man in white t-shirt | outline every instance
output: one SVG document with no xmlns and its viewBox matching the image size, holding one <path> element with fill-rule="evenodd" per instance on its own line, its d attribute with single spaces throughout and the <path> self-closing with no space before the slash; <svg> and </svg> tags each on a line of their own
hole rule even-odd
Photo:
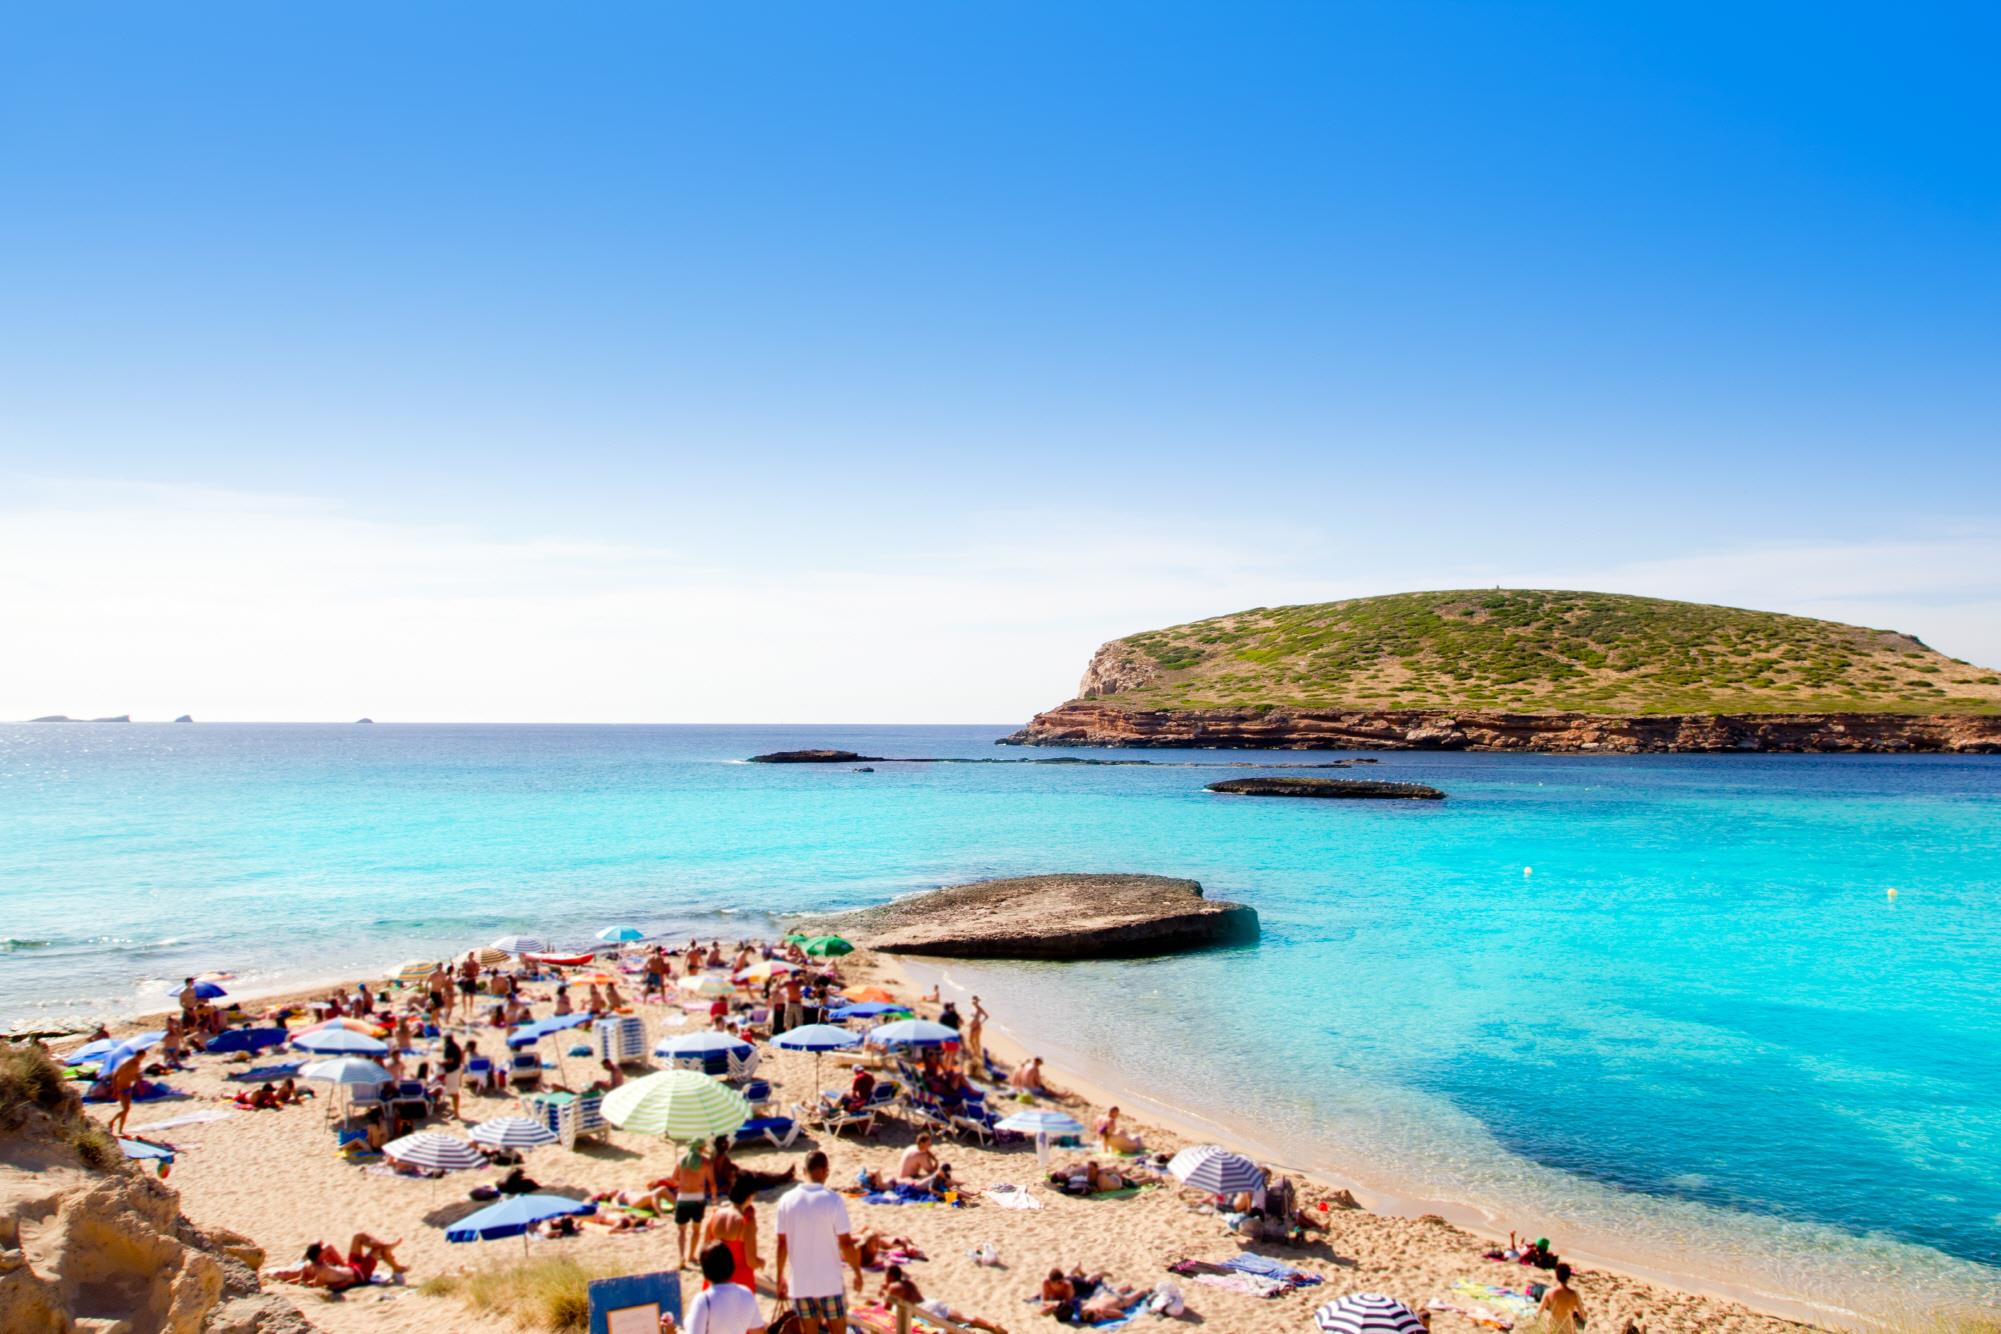
<svg viewBox="0 0 2001 1334">
<path fill-rule="evenodd" d="M 709 1286 L 695 1297 L 678 1328 L 688 1334 L 763 1334 L 767 1327 L 754 1294 L 750 1289 L 728 1281 L 734 1269 L 734 1260 L 727 1246 L 717 1244 L 700 1255 L 700 1267 Z M 663 1315 L 660 1322 L 662 1334 L 676 1334 L 677 1326 L 671 1315 Z"/>
<path fill-rule="evenodd" d="M 777 1254 L 774 1272 L 776 1295 L 789 1300 L 805 1334 L 842 1334 L 846 1327 L 846 1309 L 841 1272 L 843 1261 L 852 1269 L 856 1294 L 863 1291 L 863 1273 L 860 1253 L 853 1241 L 848 1213 L 843 1199 L 825 1185 L 830 1167 L 824 1151 L 814 1150 L 805 1161 L 806 1180 L 786 1193 L 777 1205 Z M 791 1279 L 788 1285 L 787 1263 L 791 1265 Z"/>
</svg>

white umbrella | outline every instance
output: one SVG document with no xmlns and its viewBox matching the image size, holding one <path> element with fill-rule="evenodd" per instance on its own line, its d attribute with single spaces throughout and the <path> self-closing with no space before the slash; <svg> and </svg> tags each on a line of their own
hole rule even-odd
<svg viewBox="0 0 2001 1334">
<path fill-rule="evenodd" d="M 487 1166 L 487 1160 L 476 1148 L 466 1142 L 438 1132 L 424 1131 L 400 1138 L 385 1145 L 383 1151 L 386 1157 L 414 1167 L 446 1171 L 466 1170 Z"/>
<path fill-rule="evenodd" d="M 710 998 L 734 995 L 736 989 L 733 983 L 727 978 L 717 974 L 703 974 L 698 977 L 680 980 L 679 990 L 688 995 Z"/>
<path fill-rule="evenodd" d="M 516 934 L 503 936 L 493 942 L 491 947 L 509 954 L 517 954 L 539 952 L 546 950 L 546 943 L 539 938 Z"/>
<path fill-rule="evenodd" d="M 1323 1305 L 1314 1312 L 1315 1325 L 1327 1334 L 1426 1334 L 1425 1325 L 1405 1304 L 1382 1294 L 1356 1292 Z"/>
<path fill-rule="evenodd" d="M 1048 1164 L 1050 1139 L 1083 1134 L 1084 1126 L 1065 1112 L 1033 1108 L 1019 1111 L 995 1123 L 995 1128 L 1016 1133 L 1034 1135 L 1039 1165 L 1046 1169 Z"/>
<path fill-rule="evenodd" d="M 559 1137 L 542 1125 L 528 1118 L 507 1116 L 481 1122 L 469 1132 L 469 1138 L 476 1143 L 490 1149 L 520 1150 L 540 1147 L 559 1142 Z"/>
<path fill-rule="evenodd" d="M 310 1081 L 327 1082 L 341 1087 L 342 1113 L 346 1114 L 348 1103 L 347 1085 L 379 1085 L 392 1080 L 391 1072 L 379 1063 L 359 1056 L 342 1056 L 305 1064 L 299 1071 L 299 1077 Z"/>
<path fill-rule="evenodd" d="M 1168 1172 L 1186 1185 L 1210 1194 L 1225 1195 L 1254 1190 L 1264 1182 L 1264 1172 L 1255 1162 L 1243 1156 L 1214 1145 L 1183 1148 L 1169 1163 Z"/>
</svg>

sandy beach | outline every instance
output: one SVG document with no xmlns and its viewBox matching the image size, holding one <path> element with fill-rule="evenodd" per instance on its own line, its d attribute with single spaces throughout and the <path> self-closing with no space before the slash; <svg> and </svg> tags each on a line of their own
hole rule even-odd
<svg viewBox="0 0 2001 1334">
<path fill-rule="evenodd" d="M 1301 1181 L 1301 1205 L 1324 1224 L 1303 1248 L 1252 1246 L 1325 1281 L 1269 1298 L 1166 1271 L 1176 1259 L 1223 1261 L 1246 1250 L 1199 1198 L 1167 1178 L 1122 1197 L 1074 1198 L 1044 1184 L 1031 1145 L 990 1148 L 955 1142 L 940 1151 L 973 1193 L 967 1207 L 850 1203 L 856 1229 L 910 1237 L 930 1257 L 911 1268 L 925 1295 L 1015 1330 L 1054 1325 L 1026 1300 L 1048 1268 L 1081 1266 L 1142 1290 L 1172 1280 L 1185 1295 L 1189 1314 L 1174 1322 L 1249 1334 L 1311 1328 L 1313 1307 L 1347 1292 L 1381 1291 L 1432 1313 L 1436 1331 L 1493 1328 L 1437 1304 L 1505 1314 L 1504 1304 L 1475 1305 L 1462 1283 L 1523 1289 L 1544 1272 L 1482 1258 L 1492 1241 L 1437 1218 L 1388 1217 L 1350 1206 L 1326 1185 Z M 469 1310 L 458 1298 L 419 1291 L 426 1278 L 522 1261 L 521 1241 L 449 1244 L 443 1225 L 469 1209 L 467 1190 L 500 1174 L 496 1168 L 417 1180 L 336 1156 L 325 1100 L 275 1111 L 235 1111 L 229 1100 L 245 1086 L 225 1079 L 239 1065 L 205 1056 L 170 1082 L 190 1097 L 139 1105 L 130 1129 L 171 1142 L 180 1153 L 169 1179 L 194 1223 L 241 1231 L 267 1250 L 267 1269 L 291 1262 L 312 1240 L 342 1240 L 358 1229 L 401 1241 L 410 1281 L 332 1296 L 276 1284 L 314 1324 L 332 1331 L 505 1330 L 513 1321 Z M 1677 1289 L 1595 1266 L 1582 1266 L 1575 1281 L 1595 1329 L 1685 1332 L 1795 1330 L 1802 1326 L 1725 1299 Z M 526 1168 L 544 1186 L 595 1191 L 637 1186 L 670 1170 L 676 1150 L 664 1141 L 613 1131 L 604 1143 L 534 1150 Z M 737 1154 L 744 1168 L 784 1173 L 815 1144 L 831 1153 L 835 1185 L 852 1184 L 858 1168 L 893 1170 L 914 1132 L 888 1119 L 871 1139 L 803 1134 L 787 1149 L 755 1148 Z M 614 1234 L 589 1226 L 579 1238 L 528 1242 L 530 1256 L 566 1255 L 615 1273 L 672 1267 L 676 1243 L 669 1227 Z M 762 1067 L 781 1106 L 806 1100 L 813 1086 L 813 1057 L 766 1048 Z M 1079 1094 L 1064 1107 L 1088 1126 L 1117 1090 L 1097 1089 L 1084 1071 L 1050 1071 L 1053 1085 Z M 907 1000 L 918 995 L 894 968 L 862 951 L 840 961 L 851 986 L 877 982 Z M 461 1133 L 472 1123 L 518 1110 L 512 1096 L 466 1096 L 463 1126 L 446 1118 L 432 1127 Z M 700 1024 L 674 1005 L 639 1005 L 651 1042 Z M 1180 1127 L 1133 1121 L 1151 1151 L 1173 1151 L 1190 1141 Z M 1034 1208 L 1003 1208 L 980 1193 L 1002 1183 L 1024 1188 Z M 761 1250 L 770 1263 L 773 1192 L 760 1201 Z M 1017 1058 L 996 1017 L 986 1045 L 1004 1061 Z M 977 1265 L 971 1253 L 990 1244 L 1000 1252 L 1000 1266 Z M 222 1118 L 151 1129 L 194 1113 L 219 1111 Z M 479 1030 L 483 1049 L 499 1046 L 494 1030 Z M 839 1083 L 845 1073 L 827 1066 L 821 1084 Z M 1083 1156 L 1087 1151 L 1057 1151 L 1059 1162 Z M 870 1274 L 869 1296 L 880 1290 L 880 1274 Z"/>
</svg>

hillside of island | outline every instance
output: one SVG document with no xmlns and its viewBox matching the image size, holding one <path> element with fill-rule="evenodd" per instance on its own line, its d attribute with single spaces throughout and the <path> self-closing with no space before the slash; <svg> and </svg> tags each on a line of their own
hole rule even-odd
<svg viewBox="0 0 2001 1334">
<path fill-rule="evenodd" d="M 2001 673 L 1946 656 L 1907 634 L 1777 613 L 1606 593 L 1499 589 L 1411 593 L 1245 611 L 1113 640 L 1093 655 L 1076 697 L 1005 740 L 1019 744 L 1440 749 L 2001 751 Z"/>
</svg>

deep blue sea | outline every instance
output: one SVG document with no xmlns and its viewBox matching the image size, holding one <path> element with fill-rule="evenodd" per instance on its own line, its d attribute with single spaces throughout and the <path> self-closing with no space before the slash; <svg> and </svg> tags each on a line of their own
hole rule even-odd
<svg viewBox="0 0 2001 1334">
<path fill-rule="evenodd" d="M 1448 1201 L 1576 1248 L 1839 1308 L 1876 1309 L 1895 1293 L 2001 1303 L 2001 757 L 1564 757 L 1386 754 L 1363 775 L 1434 783 L 1452 794 L 1445 803 L 1287 802 L 1213 796 L 1203 783 L 1256 770 L 981 765 L 759 766 L 739 762 L 759 750 L 833 744 L 876 754 L 1011 759 L 1059 754 L 993 747 L 1006 728 L 197 725 L 0 726 L 0 1023 L 157 1006 L 172 980 L 204 968 L 236 971 L 246 987 L 351 975 L 521 930 L 573 942 L 614 921 L 685 936 L 766 932 L 774 914 L 856 905 L 963 879 L 1054 870 L 1143 870 L 1191 877 L 1262 912 L 1258 947 L 1140 963 L 964 969 L 1008 1028 L 1167 1103 L 1216 1110 L 1289 1159 L 1416 1199 Z M 1144 752 L 1152 760 L 1244 761 L 1244 753 Z"/>
</svg>

